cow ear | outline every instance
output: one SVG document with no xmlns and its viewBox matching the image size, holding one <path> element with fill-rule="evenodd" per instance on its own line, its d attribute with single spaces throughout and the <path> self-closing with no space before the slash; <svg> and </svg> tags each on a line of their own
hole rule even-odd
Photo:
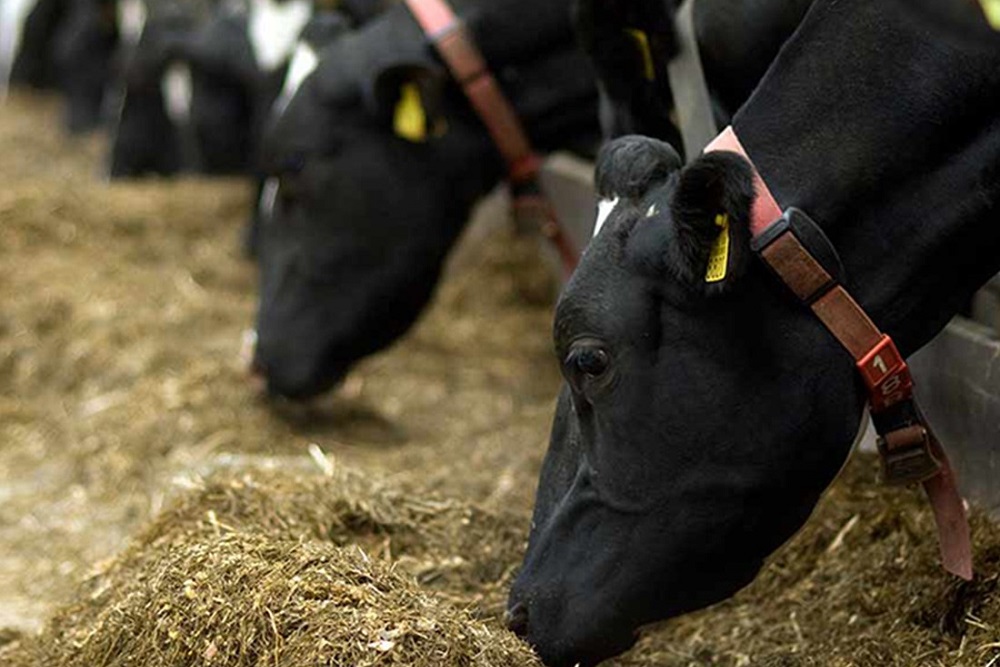
<svg viewBox="0 0 1000 667">
<path fill-rule="evenodd" d="M 410 142 L 423 143 L 443 135 L 448 129 L 443 112 L 443 101 L 446 79 L 440 70 L 422 65 L 399 65 L 387 68 L 378 73 L 373 84 L 371 99 L 374 115 L 391 129 L 395 135 Z"/>
<path fill-rule="evenodd" d="M 627 135 L 608 142 L 600 150 L 596 161 L 595 182 L 598 193 L 603 198 L 625 197 L 631 199 L 639 199 L 655 186 L 663 183 L 682 166 L 683 162 L 671 145 L 657 139 L 639 135 Z"/>
<path fill-rule="evenodd" d="M 711 152 L 700 157 L 680 172 L 670 203 L 672 233 L 667 245 L 668 266 L 687 285 L 708 295 L 723 293 L 732 287 L 746 271 L 752 258 L 750 243 L 750 218 L 754 192 L 751 168 L 742 157 L 730 152 Z"/>
</svg>

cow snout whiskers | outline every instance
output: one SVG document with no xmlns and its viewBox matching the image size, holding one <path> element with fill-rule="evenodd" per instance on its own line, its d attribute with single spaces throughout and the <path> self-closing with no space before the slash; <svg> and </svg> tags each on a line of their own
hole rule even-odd
<svg viewBox="0 0 1000 667">
<path fill-rule="evenodd" d="M 528 607 L 523 603 L 519 602 L 505 612 L 504 617 L 504 624 L 509 630 L 522 639 L 526 637 L 528 629 Z"/>
</svg>

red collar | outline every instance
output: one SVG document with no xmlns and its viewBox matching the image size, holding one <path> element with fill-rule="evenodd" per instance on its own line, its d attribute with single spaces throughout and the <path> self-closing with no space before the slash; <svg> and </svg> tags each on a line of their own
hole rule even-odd
<svg viewBox="0 0 1000 667">
<path fill-rule="evenodd" d="M 809 217 L 794 208 L 784 212 L 730 125 L 705 150 L 734 152 L 745 158 L 752 168 L 756 195 L 752 206 L 750 227 L 756 251 L 769 268 L 811 309 L 853 358 L 868 390 L 870 410 L 879 435 L 879 448 L 887 480 L 891 483 L 922 482 L 931 503 L 937 524 L 943 563 L 947 570 L 967 580 L 972 578 L 971 542 L 964 504 L 958 490 L 954 472 L 943 449 L 917 406 L 912 393 L 913 384 L 908 367 L 890 337 L 880 331 L 856 301 L 821 265 L 796 236 L 791 220 L 794 216 Z"/>
<path fill-rule="evenodd" d="M 754 184 L 756 195 L 752 208 L 751 221 L 751 233 L 753 237 L 757 237 L 782 216 L 782 210 L 778 203 L 748 155 L 731 126 L 727 126 L 704 150 L 708 152 L 717 151 L 727 151 L 736 153 L 744 157 L 753 167 Z"/>
<path fill-rule="evenodd" d="M 523 222 L 535 227 L 556 247 L 567 275 L 573 272 L 578 261 L 579 253 L 559 224 L 554 208 L 544 194 L 539 182 L 541 160 L 535 151 L 513 107 L 502 91 L 470 34 L 445 0 L 406 0 L 406 5 L 440 55 L 483 123 L 507 165 L 508 180 L 512 187 L 513 210 L 521 229 Z"/>
</svg>

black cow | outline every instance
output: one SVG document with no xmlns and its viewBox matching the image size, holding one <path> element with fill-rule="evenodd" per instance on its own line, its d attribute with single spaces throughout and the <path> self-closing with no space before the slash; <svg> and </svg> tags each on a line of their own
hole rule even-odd
<svg viewBox="0 0 1000 667">
<path fill-rule="evenodd" d="M 37 88 L 46 88 L 54 86 L 58 78 L 54 58 L 54 38 L 60 24 L 68 9 L 68 0 L 6 0 L 0 7 L 0 66 L 2 70 L 4 86 L 21 85 Z"/>
<path fill-rule="evenodd" d="M 58 87 L 65 99 L 65 124 L 70 132 L 77 133 L 95 129 L 102 123 L 105 106 L 105 95 L 113 76 L 115 55 L 118 48 L 118 34 L 116 16 L 116 3 L 112 0 L 74 0 L 67 10 L 56 32 L 54 59 L 58 80 Z"/>
<path fill-rule="evenodd" d="M 138 28 L 130 30 L 132 46 L 126 65 L 124 97 L 114 135 L 110 161 L 111 177 L 127 177 L 150 173 L 168 174 L 180 171 L 220 174 L 253 172 L 259 138 L 286 75 L 286 69 L 301 33 L 318 12 L 324 16 L 335 15 L 348 26 L 366 21 L 381 10 L 387 0 L 355 0 L 343 5 L 315 0 L 249 0 L 245 2 L 186 2 L 162 0 L 142 4 L 145 9 Z M 327 7 L 336 4 L 336 11 Z"/>
<path fill-rule="evenodd" d="M 138 176 L 147 173 L 169 174 L 179 171 L 201 171 L 209 173 L 234 173 L 248 169 L 252 108 L 251 93 L 258 74 L 248 36 L 247 11 L 240 5 L 193 2 L 126 0 L 129 14 L 123 16 L 123 71 L 118 116 L 113 125 L 109 172 L 113 178 Z"/>
<path fill-rule="evenodd" d="M 255 368 L 266 377 L 272 393 L 307 398 L 333 386 L 358 359 L 384 348 L 408 330 L 432 294 L 442 261 L 463 221 L 450 219 L 456 210 L 468 211 L 469 194 L 456 186 L 457 205 L 430 197 L 421 184 L 446 190 L 445 178 L 457 178 L 443 160 L 441 185 L 427 175 L 435 169 L 428 163 L 408 175 L 402 165 L 431 154 L 436 144 L 413 146 L 385 134 L 391 105 L 374 98 L 375 83 L 360 81 L 361 95 L 350 104 L 366 103 L 369 113 L 351 121 L 352 105 L 327 103 L 310 92 L 278 127 L 271 141 L 270 169 L 290 183 L 287 191 L 297 189 L 295 173 L 303 168 L 302 155 L 316 152 L 316 148 L 304 149 L 323 137 L 319 124 L 345 124 L 342 130 L 325 129 L 331 135 L 345 134 L 352 123 L 370 124 L 373 110 L 381 117 L 382 132 L 360 162 L 375 175 L 374 154 L 385 141 L 400 157 L 384 151 L 384 160 L 400 163 L 400 167 L 379 167 L 378 179 L 397 171 L 396 184 L 381 183 L 364 195 L 356 180 L 376 177 L 343 159 L 309 184 L 324 196 L 308 200 L 308 208 L 291 196 L 282 197 L 264 241 L 276 249 L 261 251 L 263 278 L 258 328 L 261 342 Z M 745 14 L 736 0 L 727 0 L 695 14 L 699 34 L 707 39 L 728 41 L 727 47 L 706 48 L 706 68 L 719 83 L 717 97 L 720 110 L 735 110 L 729 91 L 739 89 L 733 78 L 762 74 L 783 40 L 774 36 L 777 25 L 786 31 L 804 12 L 808 0 L 758 0 L 751 13 L 760 29 L 748 37 L 732 21 Z M 640 14 L 625 10 L 623 3 L 580 0 L 574 12 L 581 27 L 590 17 L 601 20 L 600 30 L 586 30 L 582 42 L 595 56 L 601 74 L 617 63 L 640 72 L 643 65 L 627 29 L 642 27 L 653 46 L 653 54 L 668 53 L 659 46 L 672 40 L 672 23 L 666 18 L 667 5 L 651 0 Z M 400 73 L 418 75 L 426 89 L 439 77 L 418 34 L 412 30 L 404 36 L 415 44 L 398 46 L 424 50 L 419 57 L 393 53 L 393 48 L 359 35 L 356 49 L 385 50 L 380 56 L 396 69 L 384 78 L 396 84 Z M 620 87 L 606 86 L 617 117 L 636 107 L 635 102 L 660 95 L 669 103 L 669 86 L 659 65 L 659 74 L 650 91 L 631 98 Z M 482 19 L 479 36 L 489 49 L 500 50 L 509 18 L 501 12 L 526 12 L 515 2 Z M 344 78 L 346 67 L 372 67 L 340 53 L 346 46 L 325 54 L 329 70 Z M 569 84 L 589 91 L 592 68 L 576 62 L 574 74 L 555 73 Z M 565 5 L 544 4 L 560 40 L 566 40 Z M 638 128 L 668 137 L 667 103 L 661 120 L 643 117 Z M 412 212 L 406 199 L 440 207 L 440 215 Z M 351 184 L 350 192 L 335 199 L 337 176 Z M 390 21 L 413 25 L 401 7 Z M 566 104 L 561 88 L 555 86 L 550 103 Z M 534 32 L 521 36 L 513 25 L 516 43 L 534 41 Z M 561 145 L 532 127 L 547 148 Z M 304 263 L 323 266 L 322 270 L 300 271 Z M 499 21 L 503 29 L 492 35 L 490 21 Z M 626 120 L 612 122 L 611 131 L 620 131 Z M 609 41 L 613 47 L 602 51 L 596 44 Z M 299 256 L 308 247 L 308 263 Z M 502 61 L 493 64 L 504 75 Z M 351 289 L 333 287 L 333 280 Z M 476 186 L 474 199 L 484 192 Z"/>
<path fill-rule="evenodd" d="M 684 168 L 671 148 L 654 140 L 628 137 L 611 144 L 600 157 L 598 181 L 604 195 L 620 197 L 559 301 L 555 323 L 555 347 L 565 375 L 537 497 L 528 550 L 510 597 L 510 622 L 550 665 L 592 665 L 629 647 L 639 626 L 723 600 L 753 579 L 765 558 L 801 526 L 849 453 L 867 399 L 851 358 L 817 319 L 751 256 L 746 225 L 754 192 L 747 162 L 731 153 L 707 154 Z M 973 291 L 1000 268 L 1000 119 L 992 102 L 1000 93 L 1000 36 L 987 27 L 974 3 L 958 0 L 817 0 L 748 102 L 735 114 L 734 129 L 780 203 L 808 211 L 841 254 L 847 288 L 907 356 L 932 339 Z M 721 233 L 715 219 L 727 214 L 730 251 L 723 280 L 705 282 L 709 255 Z"/>
<path fill-rule="evenodd" d="M 261 289 L 255 365 L 272 393 L 295 398 L 311 397 L 335 385 L 358 359 L 388 345 L 410 327 L 431 296 L 446 256 L 476 203 L 504 176 L 502 163 L 483 126 L 448 75 L 406 7 L 399 5 L 323 50 L 317 70 L 302 83 L 265 142 L 264 163 L 273 182 L 260 232 Z M 456 4 L 540 150 L 584 145 L 592 150 L 598 139 L 595 85 L 586 58 L 574 47 L 567 0 L 465 1 Z"/>
<path fill-rule="evenodd" d="M 7 0 L 0 7 L 0 90 L 13 85 L 58 89 L 64 94 L 66 127 L 74 133 L 95 129 L 100 123 L 106 88 L 111 77 L 113 58 L 117 43 L 114 1 L 109 0 Z"/>
</svg>

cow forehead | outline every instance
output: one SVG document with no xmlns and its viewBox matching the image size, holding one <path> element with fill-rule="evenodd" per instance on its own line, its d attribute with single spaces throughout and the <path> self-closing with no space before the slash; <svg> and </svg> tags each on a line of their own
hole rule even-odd
<svg viewBox="0 0 1000 667">
<path fill-rule="evenodd" d="M 252 0 L 249 24 L 249 37 L 256 61 L 260 69 L 267 72 L 274 71 L 290 56 L 301 32 L 308 22 L 312 13 L 312 5 L 310 0 L 288 0 L 281 2 L 274 0 Z"/>
</svg>

